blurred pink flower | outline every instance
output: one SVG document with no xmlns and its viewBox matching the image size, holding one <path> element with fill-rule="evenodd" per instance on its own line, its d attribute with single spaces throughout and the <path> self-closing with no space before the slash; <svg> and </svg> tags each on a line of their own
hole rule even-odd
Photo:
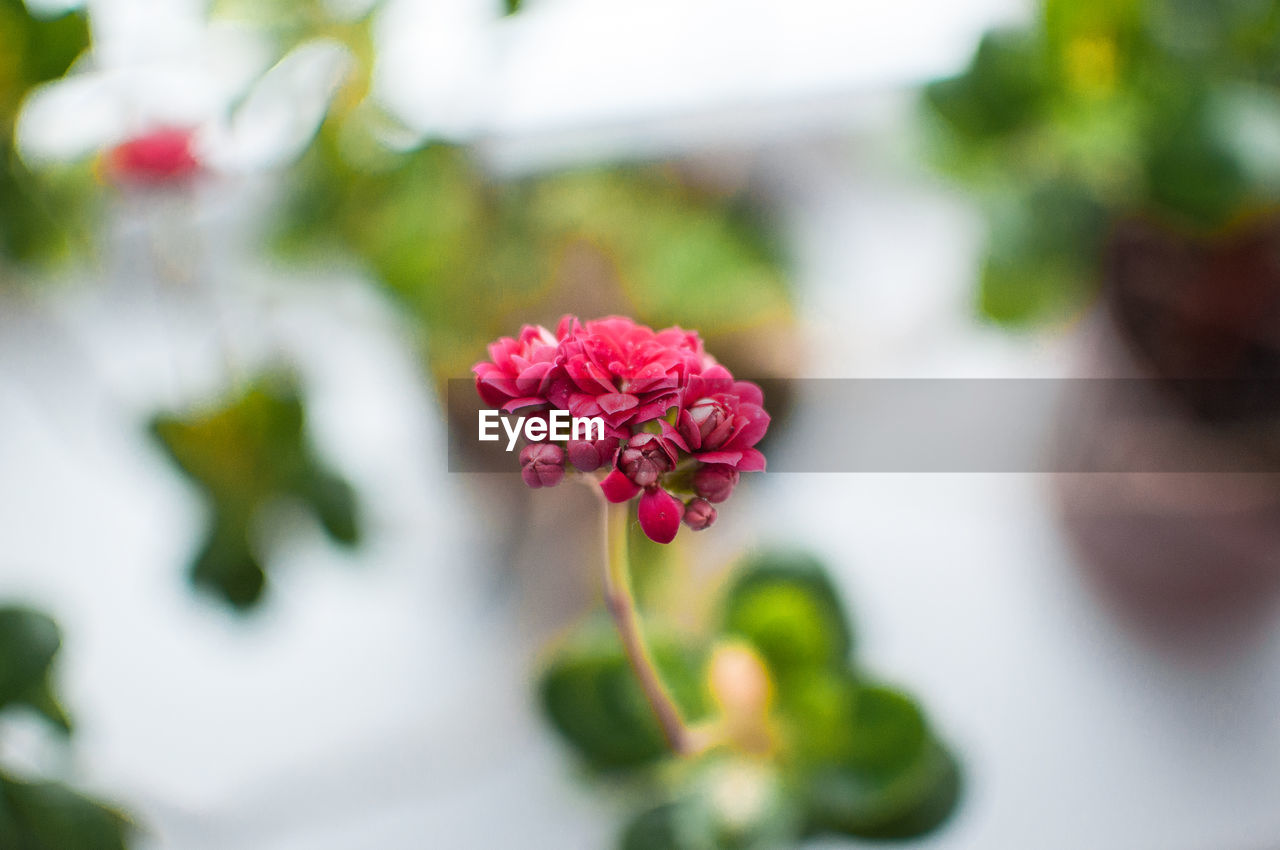
<svg viewBox="0 0 1280 850">
<path fill-rule="evenodd" d="M 194 132 L 188 129 L 164 128 L 147 133 L 118 145 L 109 151 L 104 159 L 108 176 L 117 181 L 155 185 L 183 180 L 197 173 L 202 166 L 194 151 Z"/>
</svg>

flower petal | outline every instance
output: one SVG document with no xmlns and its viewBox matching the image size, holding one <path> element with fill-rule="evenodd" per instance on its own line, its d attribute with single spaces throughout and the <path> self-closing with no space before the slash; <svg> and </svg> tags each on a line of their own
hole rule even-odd
<svg viewBox="0 0 1280 850">
<path fill-rule="evenodd" d="M 613 469 L 600 484 L 603 493 L 608 501 L 612 503 L 620 503 L 625 502 L 633 498 L 639 493 L 641 488 L 633 483 L 627 476 L 617 469 Z"/>
<path fill-rule="evenodd" d="M 612 416 L 635 408 L 639 402 L 635 395 L 624 393 L 611 393 L 597 396 L 595 400 L 602 411 Z"/>
<path fill-rule="evenodd" d="M 738 462 L 736 468 L 740 471 L 765 471 L 766 467 L 766 461 L 764 455 L 759 451 L 753 448 L 748 448 L 743 451 L 741 460 Z"/>
<path fill-rule="evenodd" d="M 665 544 L 671 542 L 677 534 L 684 510 L 683 504 L 660 487 L 654 487 L 645 491 L 640 499 L 638 511 L 639 521 L 642 529 L 648 537 L 656 542 Z"/>
<path fill-rule="evenodd" d="M 739 463 L 743 457 L 743 452 L 739 451 L 715 451 L 695 454 L 696 459 L 704 463 L 717 463 L 726 464 L 738 468 Z"/>
</svg>

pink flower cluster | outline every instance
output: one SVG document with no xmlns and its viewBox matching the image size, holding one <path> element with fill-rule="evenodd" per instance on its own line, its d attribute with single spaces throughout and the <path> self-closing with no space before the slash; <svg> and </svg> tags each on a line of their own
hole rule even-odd
<svg viewBox="0 0 1280 850">
<path fill-rule="evenodd" d="M 505 337 L 489 346 L 490 359 L 473 366 L 479 397 L 491 407 L 537 416 L 554 409 L 566 410 L 574 417 L 599 417 L 608 424 L 604 440 L 569 440 L 563 445 L 549 441 L 527 444 L 520 454 L 523 480 L 532 488 L 558 485 L 568 465 L 584 473 L 598 473 L 605 498 L 617 504 L 639 497 L 638 517 L 644 532 L 662 544 L 673 540 L 682 521 L 696 531 L 710 526 L 718 516 L 714 506 L 729 498 L 743 471 L 763 471 L 765 458 L 755 447 L 770 425 L 761 390 L 755 383 L 737 380 L 705 351 L 698 334 L 675 327 L 657 331 L 618 315 L 585 322 L 566 315 L 552 332 L 540 326 L 525 326 L 516 338 Z"/>
</svg>

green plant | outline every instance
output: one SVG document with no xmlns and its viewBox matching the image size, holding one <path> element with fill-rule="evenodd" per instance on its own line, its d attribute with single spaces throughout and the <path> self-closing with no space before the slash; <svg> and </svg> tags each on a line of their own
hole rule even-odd
<svg viewBox="0 0 1280 850">
<path fill-rule="evenodd" d="M 802 836 L 825 833 L 867 838 L 910 838 L 939 829 L 958 804 L 962 782 L 959 764 L 912 697 L 869 676 L 854 661 L 852 631 L 843 604 L 820 561 L 800 555 L 764 554 L 740 564 L 718 604 L 695 634 L 656 630 L 653 655 L 700 748 L 690 757 L 673 757 L 634 677 L 616 633 L 597 620 L 588 620 L 553 652 L 539 682 L 540 700 L 549 721 L 582 762 L 631 788 L 641 810 L 623 830 L 619 843 L 627 850 L 791 847 Z"/>
</svg>

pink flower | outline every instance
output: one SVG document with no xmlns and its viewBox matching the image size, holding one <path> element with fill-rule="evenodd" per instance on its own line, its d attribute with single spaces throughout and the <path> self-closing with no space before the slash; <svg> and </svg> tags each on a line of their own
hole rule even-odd
<svg viewBox="0 0 1280 850">
<path fill-rule="evenodd" d="M 565 316 L 553 334 L 541 326 L 524 326 L 517 338 L 501 338 L 489 347 L 490 359 L 474 366 L 477 391 L 486 404 L 509 411 L 532 407 L 528 417 L 548 418 L 552 410 L 565 410 L 576 418 L 599 417 L 606 422 L 606 435 L 602 440 L 549 439 L 526 446 L 520 454 L 522 476 L 530 488 L 554 486 L 563 478 L 567 461 L 581 473 L 594 473 L 608 502 L 623 504 L 639 497 L 638 516 L 642 529 L 652 539 L 663 544 L 673 540 L 682 522 L 695 531 L 710 527 L 718 517 L 714 504 L 728 500 L 743 471 L 764 470 L 765 458 L 755 447 L 767 431 L 771 419 L 763 407 L 763 393 L 755 383 L 737 380 L 704 351 L 699 335 L 675 327 L 658 331 L 617 316 L 582 323 L 574 316 Z"/>
<path fill-rule="evenodd" d="M 517 338 L 504 337 L 489 346 L 490 360 L 477 363 L 472 370 L 476 377 L 476 388 L 484 403 L 508 412 L 523 408 L 547 403 L 546 394 L 549 388 L 559 349 L 557 339 L 543 326 L 525 325 Z"/>
<path fill-rule="evenodd" d="M 766 433 L 771 418 L 763 408 L 763 393 L 756 384 L 746 381 L 735 381 L 726 368 L 716 365 L 702 373 L 691 377 L 684 391 L 684 401 L 677 420 L 677 427 L 670 432 L 681 437 L 682 447 L 703 463 L 724 465 L 739 471 L 764 471 L 765 457 L 754 447 Z"/>
<path fill-rule="evenodd" d="M 558 326 L 557 335 L 561 340 L 560 364 L 563 370 L 549 396 L 553 403 L 580 417 L 600 416 L 612 426 L 633 425 L 659 418 L 678 403 L 681 389 L 692 375 L 715 362 L 704 351 L 698 334 L 675 327 L 656 332 L 627 318 L 615 316 L 583 323 L 568 315 Z"/>
<path fill-rule="evenodd" d="M 189 130 L 168 128 L 156 130 L 123 143 L 110 150 L 107 155 L 107 168 L 112 177 L 122 182 L 158 184 L 180 181 L 195 174 L 202 167 L 193 149 L 194 133 Z"/>
</svg>

